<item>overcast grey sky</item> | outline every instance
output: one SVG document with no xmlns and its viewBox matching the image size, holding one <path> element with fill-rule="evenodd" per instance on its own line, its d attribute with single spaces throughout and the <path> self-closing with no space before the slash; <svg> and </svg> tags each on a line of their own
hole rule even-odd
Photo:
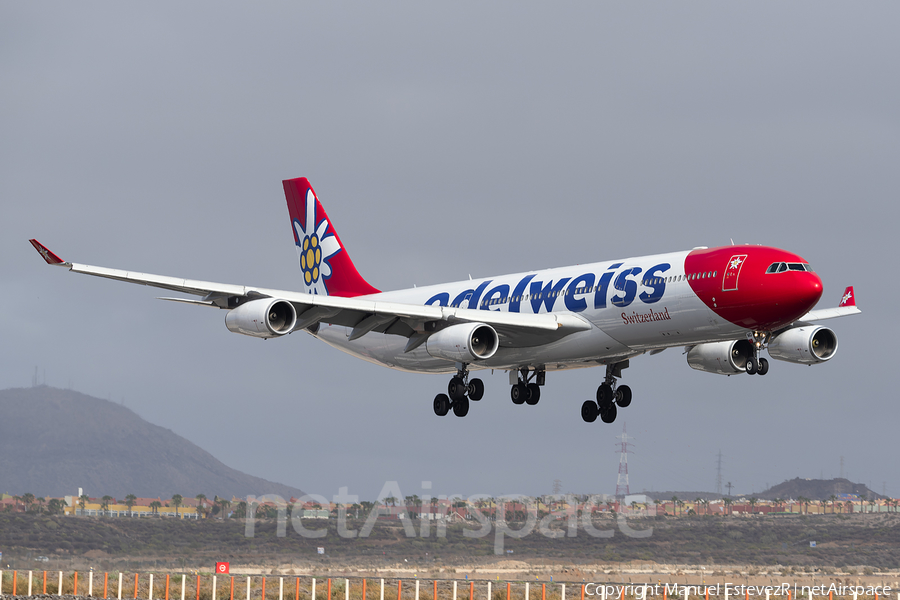
<svg viewBox="0 0 900 600">
<path fill-rule="evenodd" d="M 0 10 L 0 388 L 29 386 L 36 365 L 48 383 L 123 402 L 148 420 L 182 434 L 234 468 L 331 497 L 343 485 L 364 498 L 374 498 L 385 480 L 398 480 L 404 494 L 421 493 L 421 480 L 433 481 L 432 493 L 546 494 L 558 478 L 565 491 L 613 493 L 619 463 L 614 443 L 624 421 L 636 443 L 630 463 L 631 490 L 715 490 L 715 452 L 724 455 L 723 476 L 743 494 L 793 477 L 837 477 L 842 456 L 847 477 L 900 496 L 896 450 L 896 283 L 893 273 L 900 185 L 900 5 L 894 2 L 771 2 L 135 3 L 1 3 Z M 594 394 L 602 369 L 550 374 L 538 407 L 511 405 L 506 374 L 485 375 L 486 394 L 465 419 L 433 416 L 431 400 L 446 387 L 447 377 L 398 373 L 356 360 L 301 334 L 264 342 L 227 332 L 223 312 L 154 300 L 159 291 L 49 269 L 26 241 L 34 236 L 69 261 L 223 282 L 298 290 L 301 282 L 280 180 L 308 176 L 361 273 L 375 286 L 386 289 L 745 241 L 787 248 L 810 260 L 825 282 L 824 306 L 836 305 L 845 286 L 855 284 L 863 315 L 830 322 L 841 340 L 837 356 L 828 364 L 806 367 L 775 361 L 767 377 L 724 377 L 692 371 L 678 348 L 634 360 L 624 375 L 636 398 L 612 426 L 582 423 L 579 405 Z"/>
</svg>

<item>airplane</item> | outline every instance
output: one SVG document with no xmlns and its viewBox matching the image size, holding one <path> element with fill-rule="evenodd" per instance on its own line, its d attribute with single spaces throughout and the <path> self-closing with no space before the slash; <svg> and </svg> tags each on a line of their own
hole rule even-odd
<svg viewBox="0 0 900 600">
<path fill-rule="evenodd" d="M 838 307 L 813 311 L 823 292 L 822 281 L 806 260 L 788 251 L 760 245 L 731 245 L 525 272 L 387 292 L 376 289 L 361 276 L 306 177 L 282 181 L 302 278 L 302 292 L 182 279 L 66 262 L 34 239 L 29 241 L 48 263 L 76 272 L 183 293 L 195 298 L 165 297 L 160 299 L 225 309 L 225 326 L 232 332 L 259 338 L 276 338 L 301 330 L 352 356 L 401 371 L 452 374 L 446 392 L 434 396 L 434 414 L 466 416 L 470 401 L 481 401 L 485 384 L 471 372 L 488 369 L 507 371 L 513 404 L 538 404 L 547 372 L 604 365 L 606 373 L 593 398 L 581 404 L 582 420 L 614 423 L 619 409 L 631 405 L 631 387 L 617 383 L 632 358 L 683 345 L 690 368 L 720 375 L 767 374 L 770 364 L 761 351 L 780 361 L 810 365 L 829 361 L 839 345 L 834 331 L 815 322 L 858 313 L 853 287 L 847 287 Z"/>
</svg>

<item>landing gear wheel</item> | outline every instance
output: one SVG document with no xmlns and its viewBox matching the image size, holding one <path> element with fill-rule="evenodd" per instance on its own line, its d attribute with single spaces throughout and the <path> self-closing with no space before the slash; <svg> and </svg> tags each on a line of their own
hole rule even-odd
<svg viewBox="0 0 900 600">
<path fill-rule="evenodd" d="M 527 384 L 527 392 L 525 398 L 526 403 L 529 405 L 535 405 L 539 402 L 541 393 L 540 387 L 535 383 Z"/>
<path fill-rule="evenodd" d="M 484 390 L 484 385 L 481 379 L 475 378 L 470 381 L 468 387 L 468 398 L 473 401 L 479 401 L 483 398 Z"/>
<path fill-rule="evenodd" d="M 519 405 L 523 404 L 525 402 L 527 395 L 527 387 L 523 383 L 519 383 L 511 386 L 511 398 L 514 404 Z"/>
<path fill-rule="evenodd" d="M 759 358 L 759 364 L 757 374 L 762 375 L 768 374 L 769 366 L 769 361 L 765 358 Z"/>
<path fill-rule="evenodd" d="M 589 400 L 584 402 L 581 408 L 581 413 L 582 419 L 586 422 L 591 423 L 595 421 L 599 413 L 598 405 L 594 402 Z"/>
<path fill-rule="evenodd" d="M 596 395 L 597 404 L 601 407 L 611 404 L 614 400 L 614 396 L 612 388 L 607 382 L 598 387 Z"/>
<path fill-rule="evenodd" d="M 464 417 L 468 414 L 469 408 L 469 402 L 468 398 L 463 397 L 463 398 L 458 399 L 453 402 L 453 411 L 455 416 L 460 417 Z"/>
<path fill-rule="evenodd" d="M 616 403 L 619 407 L 624 408 L 629 406 L 631 402 L 632 398 L 632 393 L 630 387 L 626 385 L 619 385 L 616 390 Z"/>
<path fill-rule="evenodd" d="M 453 377 L 448 384 L 448 394 L 451 399 L 455 401 L 465 397 L 467 391 L 467 387 L 461 377 Z"/>
<path fill-rule="evenodd" d="M 617 414 L 617 409 L 615 404 L 611 404 L 605 409 L 601 409 L 600 414 L 601 421 L 608 424 L 614 422 L 616 418 Z"/>
<path fill-rule="evenodd" d="M 747 360 L 746 367 L 746 372 L 751 375 L 756 374 L 759 369 L 759 363 L 755 357 L 752 357 Z"/>
<path fill-rule="evenodd" d="M 433 405 L 434 411 L 436 415 L 442 417 L 447 415 L 450 409 L 450 401 L 449 397 L 445 394 L 439 394 L 434 397 Z"/>
</svg>

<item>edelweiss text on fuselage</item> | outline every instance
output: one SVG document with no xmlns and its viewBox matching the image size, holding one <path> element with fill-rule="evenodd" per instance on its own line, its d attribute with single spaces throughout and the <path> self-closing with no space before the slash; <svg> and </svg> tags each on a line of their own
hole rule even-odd
<svg viewBox="0 0 900 600">
<path fill-rule="evenodd" d="M 614 306 L 623 308 L 632 304 L 637 296 L 645 304 L 657 303 L 662 297 L 666 287 L 666 278 L 662 275 L 672 267 L 669 263 L 661 263 L 647 269 L 642 280 L 638 277 L 645 271 L 640 267 L 622 267 L 623 263 L 615 263 L 598 277 L 593 272 L 585 273 L 574 278 L 564 277 L 556 281 L 536 279 L 541 273 L 530 274 L 523 277 L 514 285 L 486 280 L 475 288 L 461 291 L 451 301 L 450 292 L 439 292 L 426 301 L 425 305 L 433 305 L 459 307 L 465 302 L 469 308 L 499 311 L 503 305 L 508 312 L 522 312 L 522 303 L 530 304 L 532 312 L 538 313 L 543 305 L 548 313 L 554 310 L 557 298 L 562 297 L 566 309 L 572 312 L 582 312 L 588 308 L 588 299 L 593 294 L 593 309 L 607 308 L 607 300 Z M 638 294 L 638 284 L 650 289 Z M 615 293 L 609 298 L 610 282 Z"/>
</svg>

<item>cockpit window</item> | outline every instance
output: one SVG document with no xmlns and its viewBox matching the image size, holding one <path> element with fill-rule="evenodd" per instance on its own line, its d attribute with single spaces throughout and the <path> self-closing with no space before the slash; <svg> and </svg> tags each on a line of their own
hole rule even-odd
<svg viewBox="0 0 900 600">
<path fill-rule="evenodd" d="M 782 262 L 778 263 L 774 263 L 769 266 L 765 272 L 769 274 L 774 273 L 781 273 L 789 271 L 813 272 L 812 267 L 806 263 L 787 263 Z"/>
</svg>

